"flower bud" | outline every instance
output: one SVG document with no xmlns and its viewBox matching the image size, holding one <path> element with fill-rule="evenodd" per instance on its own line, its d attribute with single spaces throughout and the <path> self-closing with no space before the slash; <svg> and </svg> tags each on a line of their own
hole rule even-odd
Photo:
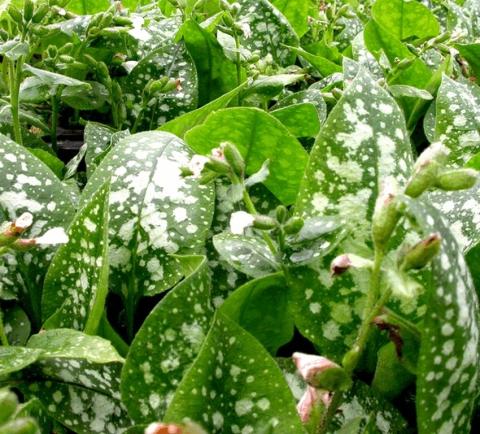
<svg viewBox="0 0 480 434">
<path fill-rule="evenodd" d="M 26 22 L 28 22 L 32 19 L 34 11 L 34 4 L 32 0 L 25 0 L 24 3 L 24 18 Z"/>
<path fill-rule="evenodd" d="M 439 253 L 441 246 L 441 236 L 437 233 L 433 233 L 426 238 L 415 245 L 405 253 L 401 262 L 401 268 L 406 271 L 412 269 L 420 269 L 424 267 Z"/>
<path fill-rule="evenodd" d="M 244 176 L 245 168 L 245 164 L 244 159 L 241 154 L 238 150 L 236 146 L 228 142 L 224 142 L 223 147 L 224 155 L 226 160 L 230 165 L 233 171 L 237 176 L 241 178 Z"/>
<path fill-rule="evenodd" d="M 414 167 L 414 171 L 405 190 L 405 194 L 415 198 L 421 195 L 426 190 L 434 186 L 436 182 L 438 173 L 446 162 L 448 156 L 449 150 L 440 143 L 434 143 L 424 150 L 415 163 Z"/>
<path fill-rule="evenodd" d="M 412 57 L 410 58 L 406 58 L 401 60 L 396 64 L 396 68 L 400 70 L 403 70 L 411 66 L 416 59 L 416 57 Z"/>
<path fill-rule="evenodd" d="M 388 242 L 400 218 L 400 214 L 397 208 L 397 203 L 396 199 L 397 193 L 397 186 L 392 178 L 388 178 L 385 182 L 382 189 L 376 201 L 375 207 L 372 219 L 372 238 L 375 245 L 376 246 L 383 249 Z"/>
<path fill-rule="evenodd" d="M 18 218 L 14 221 L 8 224 L 7 225 L 0 234 L 0 246 L 6 246 L 10 245 L 16 241 L 21 234 L 31 226 L 33 222 L 33 217 L 31 213 L 25 212 Z"/>
<path fill-rule="evenodd" d="M 283 205 L 279 205 L 276 209 L 276 217 L 277 221 L 281 224 L 285 223 L 285 222 L 287 218 L 288 214 L 287 208 Z"/>
<path fill-rule="evenodd" d="M 276 220 L 268 216 L 264 215 L 255 215 L 254 220 L 253 226 L 257 229 L 265 230 L 269 230 L 273 229 L 278 226 L 276 225 L 278 224 Z"/>
<path fill-rule="evenodd" d="M 435 185 L 442 190 L 451 191 L 468 189 L 474 186 L 478 179 L 478 173 L 475 169 L 463 168 L 461 169 L 447 170 L 442 172 L 437 175 L 436 183 Z"/>
<path fill-rule="evenodd" d="M 372 261 L 354 254 L 349 253 L 338 256 L 332 261 L 330 269 L 332 277 L 335 277 L 341 275 L 352 267 L 356 269 L 367 268 L 372 268 Z"/>
<path fill-rule="evenodd" d="M 329 406 L 330 400 L 330 396 L 329 392 L 319 390 L 311 386 L 307 386 L 307 388 L 304 394 L 299 401 L 297 405 L 297 411 L 299 415 L 301 420 L 303 424 L 309 423 L 313 423 L 314 426 L 318 424 L 319 420 L 317 421 L 319 411 L 319 407 L 323 405 L 325 407 Z"/>
<path fill-rule="evenodd" d="M 205 167 L 218 174 L 229 174 L 231 169 L 229 165 L 227 163 L 220 159 L 214 157 L 210 157 L 210 159 L 205 163 Z"/>
<path fill-rule="evenodd" d="M 24 417 L 22 418 L 14 419 L 3 425 L 2 426 L 2 433 L 7 434 L 35 434 L 39 432 L 38 426 L 34 419 L 30 417 Z"/>
<path fill-rule="evenodd" d="M 290 235 L 294 235 L 300 232 L 304 225 L 304 221 L 302 218 L 298 217 L 291 217 L 286 223 L 284 227 L 284 230 L 286 234 Z"/>
<path fill-rule="evenodd" d="M 104 62 L 100 61 L 101 62 L 97 62 L 96 69 L 97 67 L 97 75 L 102 83 L 108 82 L 110 79 L 110 75 L 109 70 L 107 66 Z"/>
<path fill-rule="evenodd" d="M 7 9 L 8 14 L 9 14 L 13 21 L 19 24 L 22 22 L 22 15 L 20 11 L 17 7 L 12 4 L 10 4 Z"/>
<path fill-rule="evenodd" d="M 169 79 L 169 78 L 165 76 L 157 80 L 152 80 L 147 84 L 146 89 L 147 92 L 152 95 L 162 93 L 164 90 L 166 84 L 168 83 Z"/>
</svg>

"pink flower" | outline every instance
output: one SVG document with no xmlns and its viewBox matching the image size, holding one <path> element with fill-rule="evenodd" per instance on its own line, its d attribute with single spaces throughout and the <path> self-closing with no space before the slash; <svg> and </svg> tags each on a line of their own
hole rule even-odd
<svg viewBox="0 0 480 434">
<path fill-rule="evenodd" d="M 332 368 L 336 368 L 340 367 L 337 364 L 322 356 L 306 354 L 298 352 L 296 352 L 291 356 L 300 374 L 305 380 L 307 383 L 311 383 L 315 376 L 320 373 L 328 369 Z"/>
<path fill-rule="evenodd" d="M 304 394 L 300 400 L 297 405 L 297 411 L 299 415 L 302 422 L 304 423 L 308 421 L 313 410 L 315 406 L 321 402 L 326 408 L 330 403 L 331 399 L 330 392 L 322 390 L 317 389 L 309 385 L 308 385 L 306 390 Z"/>
</svg>

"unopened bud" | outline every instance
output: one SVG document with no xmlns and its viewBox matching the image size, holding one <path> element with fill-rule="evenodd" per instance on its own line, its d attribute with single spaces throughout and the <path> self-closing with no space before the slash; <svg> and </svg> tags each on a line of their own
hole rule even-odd
<svg viewBox="0 0 480 434">
<path fill-rule="evenodd" d="M 148 83 L 146 89 L 147 92 L 152 95 L 158 94 L 163 92 L 164 89 L 169 80 L 169 78 L 165 76 L 157 80 L 153 80 Z"/>
<path fill-rule="evenodd" d="M 53 45 L 49 45 L 47 48 L 47 53 L 49 58 L 54 59 L 58 55 L 58 51 L 57 47 Z"/>
<path fill-rule="evenodd" d="M 437 178 L 439 172 L 446 162 L 449 152 L 447 148 L 440 143 L 434 143 L 427 148 L 419 157 L 415 163 L 413 174 L 405 190 L 405 194 L 415 198 L 421 195 L 425 191 L 435 185 Z"/>
<path fill-rule="evenodd" d="M 38 426 L 34 419 L 30 417 L 25 417 L 23 418 L 18 418 L 10 421 L 5 424 L 1 427 L 3 434 L 35 434 L 39 432 Z"/>
<path fill-rule="evenodd" d="M 25 0 L 24 3 L 24 18 L 26 22 L 28 22 L 32 19 L 34 11 L 34 4 L 32 0 Z"/>
<path fill-rule="evenodd" d="M 400 214 L 397 207 L 397 203 L 396 199 L 397 195 L 397 186 L 392 178 L 388 178 L 385 182 L 382 189 L 376 201 L 375 207 L 372 219 L 372 238 L 374 243 L 377 247 L 384 248 L 388 242 L 400 218 Z"/>
<path fill-rule="evenodd" d="M 43 3 L 44 4 L 39 5 L 32 18 L 32 22 L 37 24 L 40 23 L 47 14 L 49 12 L 49 8 L 47 4 Z"/>
<path fill-rule="evenodd" d="M 227 142 L 223 144 L 223 148 L 224 154 L 226 160 L 230 165 L 233 171 L 238 177 L 243 178 L 245 170 L 245 165 L 244 158 L 238 150 L 236 146 L 231 143 Z"/>
<path fill-rule="evenodd" d="M 407 68 L 413 64 L 413 62 L 418 58 L 414 57 L 410 57 L 412 58 L 406 58 L 401 60 L 396 64 L 396 68 L 399 70 L 403 70 Z"/>
<path fill-rule="evenodd" d="M 282 224 L 286 221 L 288 214 L 287 208 L 283 205 L 279 205 L 276 209 L 276 218 L 278 222 Z"/>
<path fill-rule="evenodd" d="M 116 53 L 112 58 L 112 62 L 113 64 L 118 66 L 125 62 L 127 60 L 127 56 L 123 53 Z"/>
<path fill-rule="evenodd" d="M 473 169 L 465 168 L 460 169 L 448 170 L 439 173 L 437 176 L 435 185 L 442 190 L 451 191 L 468 189 L 474 186 L 478 179 L 478 171 Z"/>
<path fill-rule="evenodd" d="M 205 167 L 216 173 L 221 174 L 229 174 L 231 169 L 229 165 L 223 160 L 213 157 L 212 157 L 205 163 Z"/>
<path fill-rule="evenodd" d="M 10 4 L 7 9 L 8 14 L 9 14 L 13 21 L 19 24 L 22 22 L 22 15 L 20 11 L 17 7 L 12 4 Z"/>
<path fill-rule="evenodd" d="M 352 267 L 356 269 L 368 268 L 372 268 L 372 261 L 354 254 L 343 254 L 338 256 L 332 261 L 330 269 L 332 277 L 335 277 L 340 275 L 347 271 Z"/>
<path fill-rule="evenodd" d="M 102 82 L 105 82 L 110 80 L 110 74 L 107 65 L 103 62 L 98 62 L 96 66 L 97 70 L 97 74 L 99 78 Z"/>
<path fill-rule="evenodd" d="M 341 89 L 337 88 L 333 88 L 331 91 L 331 93 L 336 100 L 339 100 L 343 95 L 343 91 Z"/>
<path fill-rule="evenodd" d="M 2 425 L 9 420 L 11 416 L 15 413 L 18 403 L 18 399 L 14 393 L 7 389 L 1 389 L 0 392 L 0 425 Z"/>
<path fill-rule="evenodd" d="M 285 234 L 294 235 L 300 232 L 304 225 L 304 221 L 302 218 L 298 217 L 291 217 L 286 223 L 284 227 Z"/>
<path fill-rule="evenodd" d="M 441 236 L 437 233 L 433 233 L 426 238 L 415 245 L 409 250 L 405 254 L 402 260 L 401 268 L 406 271 L 412 269 L 420 269 L 424 267 L 439 253 L 441 246 Z"/>
<path fill-rule="evenodd" d="M 277 225 L 277 221 L 274 219 L 268 216 L 264 215 L 255 215 L 254 221 L 253 223 L 253 227 L 263 230 L 269 230 L 273 229 L 278 226 Z"/>
</svg>

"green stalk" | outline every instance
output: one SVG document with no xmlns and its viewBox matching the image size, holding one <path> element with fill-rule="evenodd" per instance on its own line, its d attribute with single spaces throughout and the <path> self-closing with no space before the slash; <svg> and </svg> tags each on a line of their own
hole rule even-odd
<svg viewBox="0 0 480 434">
<path fill-rule="evenodd" d="M 5 332 L 3 320 L 3 313 L 0 309 L 0 341 L 3 347 L 4 346 L 9 346 L 9 343 L 6 335 Z"/>
<path fill-rule="evenodd" d="M 109 271 L 108 260 L 106 265 L 102 265 L 102 268 L 96 295 L 95 294 L 95 299 L 84 329 L 85 334 L 96 335 L 101 321 L 104 314 L 106 300 L 108 292 L 108 279 Z"/>
<path fill-rule="evenodd" d="M 236 57 L 235 61 L 236 65 L 236 69 L 237 87 L 241 85 L 241 66 L 240 45 L 240 41 L 237 30 L 234 30 L 234 35 L 236 51 Z M 240 94 L 237 94 L 237 105 L 240 105 Z"/>
<path fill-rule="evenodd" d="M 59 100 L 57 96 L 57 92 L 55 92 L 51 99 L 52 114 L 51 117 L 51 132 L 50 130 L 51 138 L 51 142 L 52 148 L 56 153 L 58 149 L 57 136 L 58 124 L 59 108 Z"/>
<path fill-rule="evenodd" d="M 14 135 L 15 140 L 18 144 L 23 145 L 23 139 L 21 129 L 20 119 L 19 112 L 19 90 L 22 73 L 23 59 L 22 55 L 16 63 L 12 60 L 8 60 L 9 68 L 9 85 L 11 110 Z"/>
</svg>

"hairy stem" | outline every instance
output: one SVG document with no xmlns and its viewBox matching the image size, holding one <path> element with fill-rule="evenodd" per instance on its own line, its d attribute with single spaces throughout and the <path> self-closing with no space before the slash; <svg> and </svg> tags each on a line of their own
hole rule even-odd
<svg viewBox="0 0 480 434">
<path fill-rule="evenodd" d="M 12 60 L 8 60 L 9 68 L 9 85 L 11 110 L 14 135 L 15 140 L 18 144 L 23 145 L 23 139 L 21 129 L 20 119 L 19 112 L 19 90 L 22 73 L 23 57 L 21 57 L 16 63 Z"/>
<path fill-rule="evenodd" d="M 9 343 L 5 332 L 3 320 L 3 313 L 0 309 L 0 341 L 3 347 L 4 346 L 9 346 Z"/>
</svg>

